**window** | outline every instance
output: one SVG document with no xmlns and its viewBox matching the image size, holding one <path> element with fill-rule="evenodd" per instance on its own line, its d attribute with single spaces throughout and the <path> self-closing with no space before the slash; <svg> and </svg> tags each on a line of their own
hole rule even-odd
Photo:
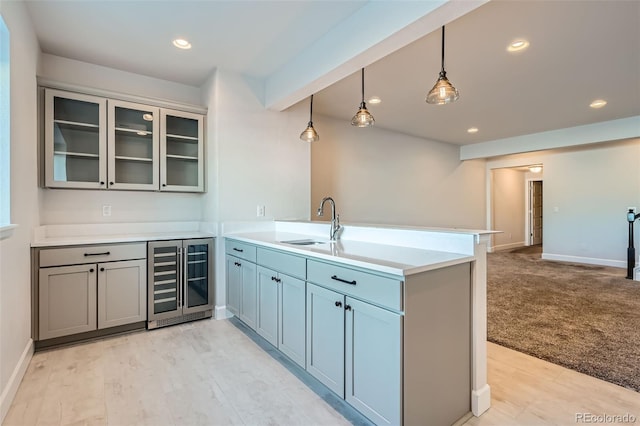
<svg viewBox="0 0 640 426">
<path fill-rule="evenodd" d="M 11 229 L 15 227 L 10 224 L 10 51 L 9 32 L 1 15 L 0 18 L 0 239 L 10 235 Z"/>
</svg>

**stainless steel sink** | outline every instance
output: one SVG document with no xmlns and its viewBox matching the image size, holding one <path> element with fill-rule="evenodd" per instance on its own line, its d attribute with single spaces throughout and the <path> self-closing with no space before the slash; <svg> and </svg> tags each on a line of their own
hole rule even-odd
<svg viewBox="0 0 640 426">
<path fill-rule="evenodd" d="M 280 241 L 280 243 L 290 244 L 295 245 L 311 245 L 322 244 L 326 244 L 326 241 L 321 241 L 310 239 L 301 239 L 297 240 L 292 240 Z"/>
</svg>

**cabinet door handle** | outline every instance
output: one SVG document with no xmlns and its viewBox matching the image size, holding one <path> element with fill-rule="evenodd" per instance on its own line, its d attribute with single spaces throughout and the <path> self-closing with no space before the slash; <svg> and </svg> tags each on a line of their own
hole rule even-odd
<svg viewBox="0 0 640 426">
<path fill-rule="evenodd" d="M 335 275 L 334 275 L 330 277 L 332 278 L 331 279 L 348 284 L 352 285 L 356 285 L 356 281 L 355 280 L 351 281 L 346 280 L 338 277 Z"/>
<path fill-rule="evenodd" d="M 345 305 L 345 310 L 347 311 L 351 311 L 352 309 L 351 305 L 347 305 L 349 304 Z"/>
<path fill-rule="evenodd" d="M 107 252 L 93 253 L 84 253 L 85 258 L 86 257 L 93 256 L 97 256 L 110 255 L 110 253 L 108 250 Z"/>
<path fill-rule="evenodd" d="M 94 271 L 94 269 L 92 268 L 88 271 L 91 273 L 95 272 Z"/>
<path fill-rule="evenodd" d="M 271 279 L 273 281 L 277 281 L 277 278 L 274 276 L 272 276 Z"/>
<path fill-rule="evenodd" d="M 105 270 L 104 266 L 103 268 L 102 266 L 100 269 L 101 272 L 104 272 Z"/>
<path fill-rule="evenodd" d="M 281 279 L 277 278 L 275 279 L 276 283 L 280 283 L 281 281 Z"/>
<path fill-rule="evenodd" d="M 100 181 L 100 185 L 104 185 L 106 183 L 104 181 Z"/>
<path fill-rule="evenodd" d="M 243 249 L 239 249 L 234 247 L 233 250 L 239 252 L 243 252 Z"/>
<path fill-rule="evenodd" d="M 234 265 L 240 267 L 241 265 L 241 263 L 235 262 L 234 261 Z"/>
<path fill-rule="evenodd" d="M 162 185 L 162 187 L 166 187 L 167 186 L 164 182 Z"/>
<path fill-rule="evenodd" d="M 109 185 L 112 186 L 114 185 L 114 182 L 110 181 L 112 182 L 109 182 Z"/>
<path fill-rule="evenodd" d="M 342 302 L 338 301 L 336 301 L 335 304 L 336 307 L 340 307 L 342 306 Z"/>
</svg>

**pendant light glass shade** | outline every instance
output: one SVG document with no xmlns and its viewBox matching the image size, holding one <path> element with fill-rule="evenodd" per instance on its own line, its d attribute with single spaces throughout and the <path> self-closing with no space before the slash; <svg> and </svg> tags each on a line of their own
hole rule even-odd
<svg viewBox="0 0 640 426">
<path fill-rule="evenodd" d="M 307 127 L 300 135 L 300 140 L 307 142 L 314 142 L 320 139 L 318 134 L 313 126 L 312 117 L 313 99 L 313 95 L 311 95 L 310 104 L 310 119 Z"/>
<path fill-rule="evenodd" d="M 364 67 L 361 71 L 362 75 L 362 100 L 359 109 L 351 121 L 351 125 L 358 127 L 368 127 L 374 125 L 375 121 L 371 113 L 367 110 L 365 101 L 364 100 Z"/>
<path fill-rule="evenodd" d="M 437 82 L 428 94 L 426 98 L 426 103 L 440 105 L 453 102 L 459 98 L 459 92 L 450 82 L 446 76 L 446 72 L 444 66 L 445 33 L 444 25 L 442 28 L 442 53 L 441 70 Z"/>
</svg>

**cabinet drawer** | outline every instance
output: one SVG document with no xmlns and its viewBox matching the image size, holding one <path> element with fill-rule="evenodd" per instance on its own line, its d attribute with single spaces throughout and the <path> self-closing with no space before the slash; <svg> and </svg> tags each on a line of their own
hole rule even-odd
<svg viewBox="0 0 640 426">
<path fill-rule="evenodd" d="M 230 239 L 226 239 L 225 244 L 226 249 L 225 252 L 233 256 L 247 260 L 254 263 L 256 262 L 256 247 L 251 245 L 234 240 Z"/>
<path fill-rule="evenodd" d="M 90 263 L 106 262 L 122 260 L 142 259 L 146 258 L 146 243 L 135 243 L 133 244 L 101 245 L 94 245 L 79 247 L 60 248 L 44 249 L 40 251 L 39 267 L 44 267 Z"/>
<path fill-rule="evenodd" d="M 307 281 L 311 282 L 366 301 L 398 311 L 403 310 L 403 283 L 402 281 L 384 277 L 364 272 L 333 264 L 321 262 L 313 260 L 307 260 Z"/>
<path fill-rule="evenodd" d="M 269 249 L 257 248 L 257 263 L 260 265 L 279 272 L 295 277 L 306 279 L 306 260 L 305 258 Z"/>
</svg>

